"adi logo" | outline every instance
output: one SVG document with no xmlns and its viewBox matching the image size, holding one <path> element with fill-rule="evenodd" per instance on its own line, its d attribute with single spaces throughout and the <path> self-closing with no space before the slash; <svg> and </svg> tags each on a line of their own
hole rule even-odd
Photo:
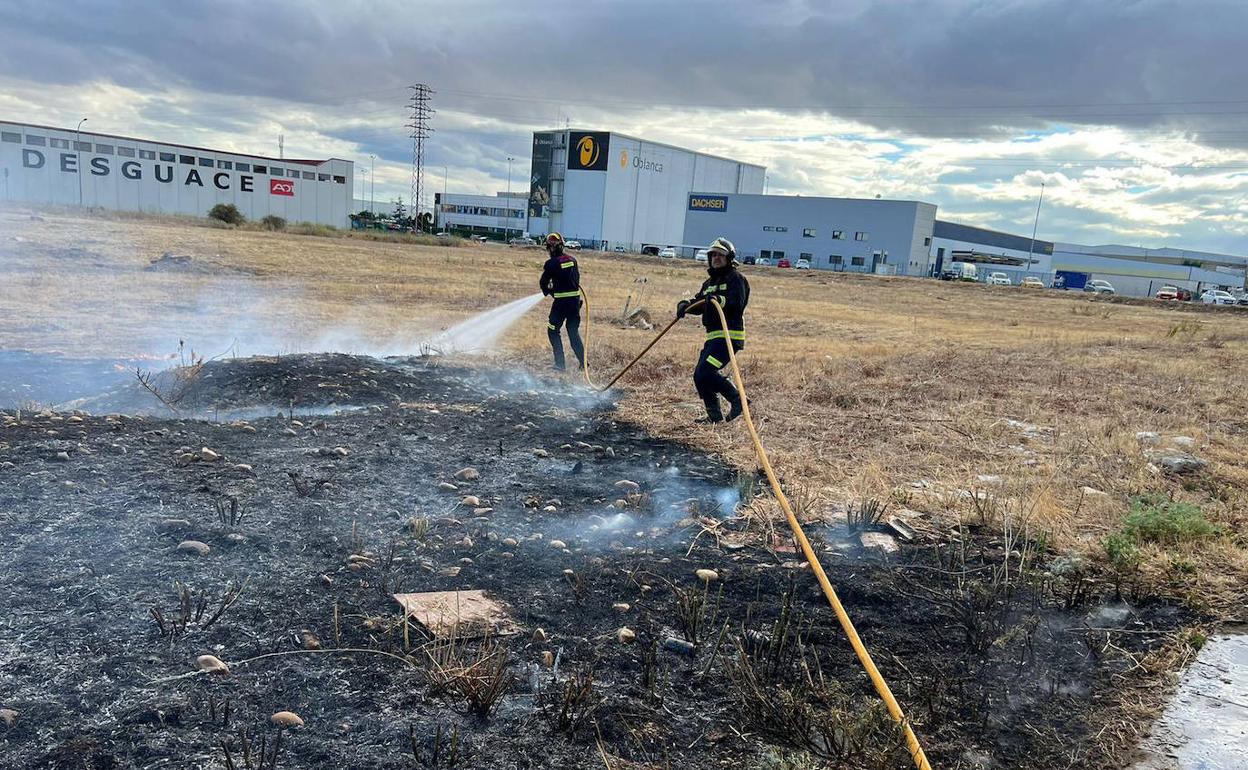
<svg viewBox="0 0 1248 770">
<path fill-rule="evenodd" d="M 569 132 L 569 153 L 568 166 L 570 170 L 589 170 L 602 171 L 607 169 L 608 147 L 608 140 L 609 134 L 605 132 Z"/>
</svg>

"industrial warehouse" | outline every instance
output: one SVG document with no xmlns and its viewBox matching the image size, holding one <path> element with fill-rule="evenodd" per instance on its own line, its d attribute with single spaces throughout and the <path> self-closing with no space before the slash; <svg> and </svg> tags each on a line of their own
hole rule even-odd
<svg viewBox="0 0 1248 770">
<path fill-rule="evenodd" d="M 36 204 L 73 205 L 123 211 L 204 216 L 216 204 L 233 204 L 249 220 L 275 215 L 292 222 L 307 222 L 344 227 L 348 224 L 353 185 L 353 162 L 339 159 L 314 160 L 273 158 L 64 128 L 0 121 L 0 166 L 3 176 L 3 200 Z"/>
</svg>

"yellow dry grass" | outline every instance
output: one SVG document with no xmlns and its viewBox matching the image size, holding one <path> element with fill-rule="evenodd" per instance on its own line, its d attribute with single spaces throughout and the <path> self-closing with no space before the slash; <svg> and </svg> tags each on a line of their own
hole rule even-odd
<svg viewBox="0 0 1248 770">
<path fill-rule="evenodd" d="M 788 486 L 800 491 L 806 517 L 825 517 L 847 503 L 869 497 L 898 500 L 925 514 L 917 525 L 934 530 L 976 513 L 965 490 L 981 490 L 994 499 L 994 515 L 1047 534 L 1061 548 L 1099 553 L 1099 539 L 1119 528 L 1131 496 L 1159 490 L 1199 504 L 1231 534 L 1196 550 L 1201 568 L 1168 589 L 1226 614 L 1243 605 L 1248 563 L 1243 539 L 1248 458 L 1248 395 L 1242 383 L 1248 346 L 1248 314 L 1098 300 L 1086 295 L 906 279 L 745 268 L 754 292 L 747 316 L 749 343 L 741 358 L 760 432 Z M 37 222 L 23 208 L 0 209 L 0 346 L 95 356 L 168 352 L 183 338 L 200 352 L 241 316 L 250 327 L 271 330 L 289 350 L 309 349 L 331 332 L 349 328 L 354 339 L 397 344 L 535 291 L 543 252 L 492 246 L 446 248 L 345 237 L 319 237 L 207 227 L 198 221 L 47 213 Z M 701 408 L 689 377 L 703 333 L 693 319 L 679 325 L 623 384 L 620 414 L 659 435 L 682 439 L 752 471 L 756 464 L 742 426 L 693 427 Z M 697 287 L 704 274 L 694 263 L 588 253 L 580 256 L 583 280 L 593 302 L 590 361 L 601 381 L 648 342 L 653 333 L 613 325 L 636 279 L 646 278 L 646 304 L 657 320 Z M 1166 479 L 1150 466 L 1135 435 L 1138 430 L 1190 436 L 1210 465 L 1208 474 L 1185 480 Z M 544 369 L 549 359 L 542 305 L 509 331 L 494 363 Z M 203 274 L 144 272 L 141 268 L 165 251 L 192 256 L 215 272 Z"/>
</svg>

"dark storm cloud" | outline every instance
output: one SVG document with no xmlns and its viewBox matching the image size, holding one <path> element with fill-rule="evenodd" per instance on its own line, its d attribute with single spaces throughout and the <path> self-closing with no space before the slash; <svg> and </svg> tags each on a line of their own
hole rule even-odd
<svg viewBox="0 0 1248 770">
<path fill-rule="evenodd" d="M 1248 104 L 1242 30 L 1248 27 L 1248 2 L 1119 1 L 985 2 L 962 0 L 822 4 L 797 2 L 722 2 L 595 4 L 560 1 L 500 8 L 488 3 L 395 3 L 15 2 L 0 2 L 0 21 L 8 33 L 0 57 L 4 75 L 65 85 L 104 79 L 143 89 L 176 86 L 202 91 L 270 97 L 347 109 L 402 101 L 402 86 L 419 79 L 441 89 L 440 103 L 511 120 L 552 121 L 561 113 L 595 110 L 642 112 L 657 105 L 782 108 L 855 118 L 877 126 L 939 136 L 975 136 L 1055 122 L 1187 127 L 1228 142 L 1248 135 L 1238 128 Z"/>
</svg>

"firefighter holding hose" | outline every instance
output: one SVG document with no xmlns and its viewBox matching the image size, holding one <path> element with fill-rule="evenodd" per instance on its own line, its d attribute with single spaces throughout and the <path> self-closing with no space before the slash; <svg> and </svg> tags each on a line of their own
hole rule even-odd
<svg viewBox="0 0 1248 770">
<path fill-rule="evenodd" d="M 707 335 L 693 375 L 695 386 L 706 407 L 707 416 L 697 422 L 712 423 L 734 420 L 743 414 L 741 397 L 731 381 L 718 372 L 729 363 L 728 347 L 730 343 L 734 352 L 744 349 L 745 339 L 743 315 L 749 300 L 750 288 L 747 280 L 736 268 L 735 246 L 723 237 L 715 239 L 708 249 L 708 278 L 694 298 L 679 301 L 676 315 L 681 319 L 687 314 L 701 315 Z M 728 329 L 722 328 L 719 314 L 708 304 L 715 299 L 721 304 Z M 721 396 L 728 402 L 730 409 L 725 419 L 719 400 Z"/>
<path fill-rule="evenodd" d="M 578 264 L 575 258 L 565 252 L 563 238 L 558 232 L 548 234 L 544 243 L 550 258 L 545 263 L 539 284 L 541 291 L 552 298 L 552 304 L 548 320 L 547 331 L 554 358 L 553 369 L 561 371 L 565 369 L 565 358 L 560 329 L 566 323 L 569 343 L 581 366 L 584 366 L 584 349 L 579 331 L 580 323 L 580 280 Z"/>
</svg>

